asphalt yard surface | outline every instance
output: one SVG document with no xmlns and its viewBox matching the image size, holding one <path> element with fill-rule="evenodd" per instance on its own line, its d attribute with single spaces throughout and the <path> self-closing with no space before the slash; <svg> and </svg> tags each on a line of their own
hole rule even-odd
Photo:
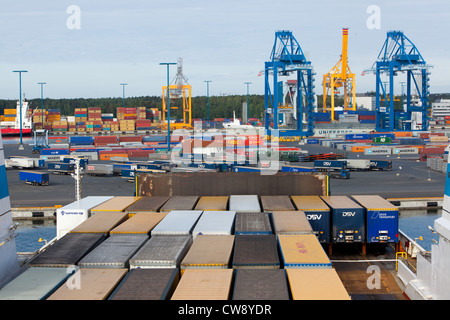
<svg viewBox="0 0 450 320">
<path fill-rule="evenodd" d="M 357 159 L 385 159 L 392 160 L 392 171 L 352 171 L 349 179 L 330 179 L 330 191 L 332 195 L 377 194 L 385 198 L 414 197 L 442 197 L 444 192 L 445 174 L 428 168 L 425 162 L 418 161 L 418 155 L 411 155 L 398 157 L 393 155 L 389 157 L 380 155 L 366 156 L 361 153 L 348 152 L 348 158 Z M 15 207 L 23 207 L 44 206 L 65 205 L 75 200 L 75 180 L 69 175 L 62 175 L 50 174 L 50 182 L 48 186 L 35 186 L 26 184 L 19 180 L 19 169 L 8 169 L 7 174 L 11 205 Z M 82 179 L 82 197 L 91 196 L 133 196 L 135 191 L 135 184 L 119 176 L 102 177 L 84 175 Z M 14 156 L 39 157 L 32 154 L 30 146 L 25 145 L 25 151 L 18 150 L 18 146 L 14 144 L 4 144 L 5 157 Z M 283 144 L 299 147 L 303 150 L 307 150 L 309 154 L 339 152 L 341 150 L 313 145 L 300 145 L 296 142 Z M 293 164 L 303 166 L 313 166 L 312 162 L 302 162 Z"/>
</svg>

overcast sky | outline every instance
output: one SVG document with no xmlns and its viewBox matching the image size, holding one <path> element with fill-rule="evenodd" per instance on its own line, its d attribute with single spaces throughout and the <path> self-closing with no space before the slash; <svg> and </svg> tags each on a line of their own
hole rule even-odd
<svg viewBox="0 0 450 320">
<path fill-rule="evenodd" d="M 22 86 L 27 98 L 41 97 L 38 82 L 46 82 L 43 96 L 53 98 L 73 98 L 122 97 L 121 83 L 127 82 L 126 96 L 161 95 L 161 87 L 166 84 L 166 69 L 159 62 L 176 62 L 179 56 L 184 60 L 184 73 L 192 87 L 193 96 L 206 95 L 206 80 L 212 80 L 209 94 L 246 94 L 246 81 L 251 81 L 250 94 L 264 94 L 264 77 L 257 76 L 269 59 L 276 30 L 291 30 L 312 63 L 316 76 L 316 94 L 322 94 L 322 75 L 329 71 L 339 59 L 342 42 L 342 27 L 349 27 L 349 64 L 356 77 L 356 92 L 375 90 L 375 76 L 371 74 L 361 75 L 362 71 L 371 67 L 379 53 L 389 30 L 401 30 L 416 45 L 428 64 L 433 65 L 431 77 L 431 92 L 450 92 L 450 0 L 363 1 L 239 0 L 192 0 L 188 1 L 122 0 L 70 0 L 0 0 L 0 37 L 2 45 L 0 52 L 0 98 L 13 99 L 18 98 L 18 76 L 13 70 L 29 70 L 23 77 Z M 366 13 L 370 5 L 377 5 L 381 12 L 379 28 L 369 28 L 366 22 L 374 22 L 372 13 Z M 80 8 L 79 16 L 68 8 L 74 4 Z M 176 67 L 171 67 L 170 80 L 175 76 Z"/>
</svg>

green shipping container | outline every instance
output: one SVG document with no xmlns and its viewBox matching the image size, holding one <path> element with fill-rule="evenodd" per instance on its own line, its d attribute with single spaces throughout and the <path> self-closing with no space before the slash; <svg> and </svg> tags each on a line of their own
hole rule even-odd
<svg viewBox="0 0 450 320">
<path fill-rule="evenodd" d="M 392 143 L 392 138 L 390 137 L 375 137 L 374 139 L 373 137 L 373 142 L 379 144 L 390 143 L 388 144 Z"/>
</svg>

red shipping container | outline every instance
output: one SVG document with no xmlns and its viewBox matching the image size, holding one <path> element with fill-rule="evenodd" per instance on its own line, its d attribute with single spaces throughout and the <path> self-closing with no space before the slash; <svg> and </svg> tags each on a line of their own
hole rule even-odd
<svg viewBox="0 0 450 320">
<path fill-rule="evenodd" d="M 119 138 L 119 142 L 142 142 L 142 136 L 120 136 Z"/>
</svg>

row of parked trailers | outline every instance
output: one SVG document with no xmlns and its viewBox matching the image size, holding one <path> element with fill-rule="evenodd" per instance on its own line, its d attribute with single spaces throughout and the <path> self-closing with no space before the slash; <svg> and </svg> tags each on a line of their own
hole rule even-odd
<svg viewBox="0 0 450 320">
<path fill-rule="evenodd" d="M 29 268 L 0 291 L 0 299 L 180 299 L 187 300 L 196 299 L 275 300 L 290 299 L 346 299 L 350 298 L 319 241 L 321 232 L 314 230 L 314 221 L 326 212 L 325 202 L 329 212 L 350 206 L 340 197 L 259 197 L 246 195 L 223 197 L 90 197 L 82 199 L 95 205 L 89 209 L 88 218 L 74 226 L 49 247 L 30 261 Z M 80 202 L 58 209 L 58 222 L 78 216 L 74 208 L 80 206 Z M 372 201 L 372 207 L 379 205 L 378 198 L 370 195 L 358 201 Z M 341 218 L 352 217 L 351 208 L 347 208 Z M 352 233 L 336 230 L 337 234 L 343 234 L 344 239 Z M 365 233 L 354 229 L 353 235 Z M 74 275 L 68 274 L 66 270 L 74 270 Z"/>
</svg>

